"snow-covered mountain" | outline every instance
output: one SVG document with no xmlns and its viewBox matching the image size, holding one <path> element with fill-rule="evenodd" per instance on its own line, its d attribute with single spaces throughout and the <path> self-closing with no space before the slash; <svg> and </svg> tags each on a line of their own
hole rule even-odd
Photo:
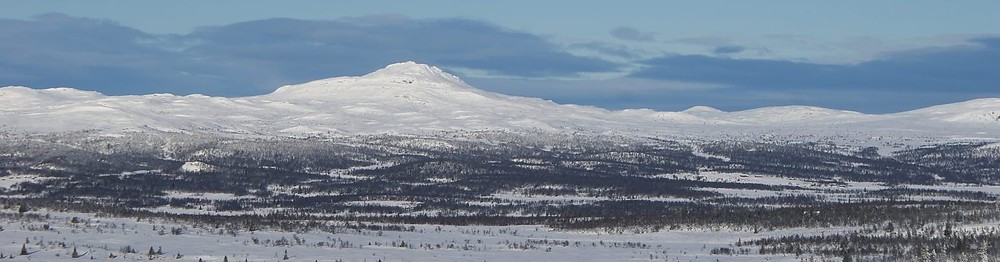
<svg viewBox="0 0 1000 262">
<path fill-rule="evenodd" d="M 734 134 L 757 134 L 837 136 L 850 133 L 853 138 L 884 136 L 929 137 L 940 139 L 974 138 L 992 140 L 1000 139 L 1000 98 L 981 99 L 893 114 L 875 115 L 813 107 L 797 106 L 772 107 L 732 112 L 701 106 L 678 112 L 661 112 L 645 109 L 613 111 L 588 106 L 564 105 L 541 99 L 503 95 L 477 89 L 436 67 L 405 61 L 362 76 L 338 77 L 281 87 L 267 95 L 231 98 L 198 95 L 180 96 L 161 94 L 137 96 L 106 96 L 99 93 L 68 88 L 34 89 L 23 87 L 0 87 L 0 125 L 8 132 L 41 133 L 86 130 L 154 130 L 175 132 L 244 135 L 298 136 L 305 135 L 344 135 L 370 133 L 428 133 L 457 130 L 526 130 L 556 132 L 608 132 L 653 135 L 671 134 L 685 136 L 730 136 Z"/>
<path fill-rule="evenodd" d="M 983 98 L 957 103 L 934 106 L 902 113 L 897 115 L 915 118 L 925 118 L 930 120 L 934 120 L 957 123 L 987 123 L 995 125 L 1000 125 L 1000 98 Z"/>
</svg>

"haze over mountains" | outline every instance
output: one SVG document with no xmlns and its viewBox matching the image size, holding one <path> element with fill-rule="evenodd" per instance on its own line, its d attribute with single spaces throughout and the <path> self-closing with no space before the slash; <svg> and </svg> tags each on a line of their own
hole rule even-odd
<svg viewBox="0 0 1000 262">
<path fill-rule="evenodd" d="M 4 130 L 15 132 L 40 133 L 89 130 L 149 130 L 237 135 L 302 136 L 380 133 L 422 134 L 444 131 L 467 130 L 526 130 L 556 132 L 628 133 L 641 135 L 666 134 L 694 137 L 741 133 L 795 136 L 804 134 L 826 136 L 850 136 L 856 140 L 880 136 L 931 137 L 936 141 L 972 138 L 994 140 L 1000 137 L 1000 98 L 986 98 L 898 113 L 878 115 L 806 106 L 778 106 L 727 113 L 707 106 L 698 106 L 679 112 L 661 112 L 645 109 L 613 111 L 587 106 L 563 105 L 536 98 L 510 96 L 477 89 L 436 67 L 412 62 L 404 62 L 391 65 L 363 76 L 334 77 L 301 84 L 284 86 L 267 95 L 230 98 L 198 95 L 178 96 L 167 94 L 154 94 L 138 96 L 106 96 L 99 93 L 68 88 L 35 89 L 24 87 L 0 87 L 0 121 Z"/>
</svg>

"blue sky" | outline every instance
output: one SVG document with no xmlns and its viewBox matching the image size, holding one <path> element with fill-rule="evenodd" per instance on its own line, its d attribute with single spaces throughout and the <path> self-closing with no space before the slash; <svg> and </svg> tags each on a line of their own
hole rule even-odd
<svg viewBox="0 0 1000 262">
<path fill-rule="evenodd" d="M 661 110 L 679 110 L 696 105 L 708 105 L 730 111 L 773 105 L 810 105 L 875 113 L 894 112 L 982 97 L 1000 96 L 1000 21 L 993 13 L 1000 8 L 999 1 L 623 1 L 405 1 L 12 1 L 5 1 L 0 12 L 0 84 L 39 87 L 67 86 L 113 94 L 171 93 L 234 96 L 264 94 L 282 85 L 335 76 L 363 74 L 394 62 L 410 60 L 437 65 L 480 88 L 498 92 L 611 108 L 651 108 Z"/>
</svg>

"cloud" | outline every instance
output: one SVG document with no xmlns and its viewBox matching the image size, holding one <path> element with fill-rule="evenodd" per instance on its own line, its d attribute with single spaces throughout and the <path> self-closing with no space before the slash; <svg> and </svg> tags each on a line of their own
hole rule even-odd
<svg viewBox="0 0 1000 262">
<path fill-rule="evenodd" d="M 610 35 L 619 39 L 631 41 L 644 42 L 651 42 L 655 41 L 654 33 L 648 32 L 643 32 L 635 28 L 631 27 L 622 26 L 612 29 L 609 33 Z"/>
<path fill-rule="evenodd" d="M 835 90 L 813 89 L 785 90 L 738 88 L 712 84 L 701 84 L 688 82 L 624 77 L 604 80 L 544 80 L 467 78 L 466 82 L 485 90 L 521 96 L 538 97 L 565 104 L 590 105 L 610 109 L 628 109 L 647 108 L 662 111 L 678 111 L 700 105 L 710 106 L 727 111 L 737 111 L 770 106 L 787 105 L 806 105 L 873 113 L 892 113 L 926 107 L 932 105 L 965 101 L 970 99 L 1000 95 L 997 91 L 971 92 L 933 91 L 909 92 L 901 92 L 890 90 Z"/>
<path fill-rule="evenodd" d="M 676 43 L 693 45 L 708 46 L 713 46 L 728 45 L 735 40 L 729 37 L 709 36 L 707 37 L 695 37 L 672 39 L 667 40 L 664 42 L 671 43 Z"/>
<path fill-rule="evenodd" d="M 201 29 L 185 37 L 201 43 L 185 52 L 208 61 L 230 64 L 235 67 L 247 66 L 246 70 L 271 69 L 264 73 L 274 78 L 270 83 L 307 80 L 336 75 L 365 73 L 390 63 L 407 60 L 413 60 L 445 67 L 458 67 L 484 71 L 494 75 L 536 78 L 575 76 L 582 73 L 611 71 L 621 66 L 604 60 L 573 55 L 536 35 L 508 30 L 488 23 L 463 19 L 434 19 L 410 20 L 397 16 L 381 16 L 377 18 L 365 18 L 362 24 L 355 23 L 358 19 L 319 21 L 284 19 L 262 20 Z"/>
<path fill-rule="evenodd" d="M 48 14 L 25 20 L 0 19 L 0 83 L 36 87 L 69 86 L 116 94 L 163 92 L 182 94 L 193 93 L 234 96 L 266 93 L 281 85 L 335 76 L 364 74 L 393 62 L 412 60 L 447 67 L 469 68 L 495 75 L 529 78 L 573 77 L 581 74 L 619 70 L 623 65 L 596 58 L 575 55 L 537 35 L 511 30 L 480 21 L 464 19 L 414 19 L 397 15 L 381 15 L 320 21 L 288 19 L 271 19 L 200 28 L 191 33 L 182 35 L 155 35 L 117 24 L 112 21 Z"/>
<path fill-rule="evenodd" d="M 74 17 L 58 14 L 45 14 L 26 20 L 0 19 L 0 85 L 22 85 L 34 87 L 68 86 L 103 92 L 107 94 L 194 93 L 229 96 L 255 95 L 269 92 L 278 86 L 334 76 L 363 74 L 394 62 L 412 60 L 475 73 L 481 77 L 511 76 L 515 78 L 467 79 L 475 86 L 508 94 L 541 97 L 565 103 L 587 104 L 613 108 L 650 108 L 676 111 L 692 105 L 705 104 L 731 110 L 782 104 L 805 104 L 874 112 L 888 112 L 985 96 L 999 96 L 1000 37 L 974 39 L 947 48 L 929 48 L 896 52 L 863 63 L 835 65 L 779 60 L 730 58 L 768 51 L 752 43 L 736 44 L 716 39 L 687 39 L 693 42 L 723 42 L 698 47 L 694 52 L 710 50 L 716 55 L 668 55 L 626 64 L 648 55 L 642 51 L 615 44 L 597 42 L 556 45 L 539 36 L 469 19 L 417 19 L 391 14 L 318 21 L 287 19 L 272 19 L 201 28 L 187 35 L 154 35 L 107 20 Z M 600 80 L 552 80 L 604 74 L 610 76 L 627 72 L 634 67 L 639 69 L 626 77 Z M 624 28 L 622 36 L 634 40 L 653 40 L 652 34 Z"/>
<path fill-rule="evenodd" d="M 564 104 L 590 105 L 610 109 L 649 108 L 660 110 L 682 110 L 686 104 L 694 105 L 698 103 L 713 102 L 704 100 L 690 100 L 693 94 L 708 94 L 720 91 L 716 85 L 624 77 L 618 78 L 595 80 L 545 80 L 490 78 L 466 78 L 466 82 L 484 90 L 519 96 L 537 97 Z"/>
<path fill-rule="evenodd" d="M 652 80 L 710 84 L 718 88 L 708 91 L 695 90 L 671 92 L 667 95 L 651 94 L 647 97 L 662 97 L 663 109 L 672 110 L 680 109 L 676 105 L 706 104 L 728 110 L 737 110 L 776 105 L 809 105 L 877 113 L 899 112 L 939 104 L 957 102 L 976 98 L 1000 96 L 996 83 L 1000 83 L 1000 76 L 994 73 L 1000 71 L 1000 38 L 978 38 L 962 44 L 944 48 L 929 48 L 884 54 L 880 58 L 863 63 L 840 65 L 761 59 L 738 59 L 726 57 L 698 55 L 670 55 L 641 61 L 642 68 L 628 77 Z"/>
<path fill-rule="evenodd" d="M 1000 82 L 1000 65 L 1000 38 L 983 38 L 971 40 L 978 45 L 916 50 L 892 54 L 872 61 L 850 65 L 831 65 L 775 60 L 753 59 L 738 59 L 697 55 L 666 56 L 643 61 L 645 68 L 632 74 L 633 77 L 678 81 L 685 81 L 718 84 L 743 89 L 766 90 L 874 90 L 907 92 L 918 91 L 988 92 L 997 90 L 996 83 Z"/>
<path fill-rule="evenodd" d="M 177 73 L 183 70 L 183 58 L 154 45 L 161 40 L 159 36 L 152 35 L 105 20 L 77 18 L 59 14 L 46 14 L 34 17 L 32 21 L 10 20 L 0 20 L 0 71 L 4 72 L 3 85 L 14 84 L 42 87 L 59 86 L 70 86 L 98 90 L 110 93 L 125 93 L 139 86 L 160 90 L 176 88 L 181 92 L 194 91 L 189 87 L 220 84 L 207 79 L 197 79 Z"/>
<path fill-rule="evenodd" d="M 615 58 L 632 60 L 633 59 L 638 59 L 645 55 L 645 52 L 622 45 L 603 42 L 598 42 L 594 42 L 574 43 L 567 46 L 567 48 L 574 50 L 591 52 L 599 55 L 608 56 Z"/>
<path fill-rule="evenodd" d="M 715 54 L 720 55 L 726 55 L 740 53 L 746 50 L 746 48 L 742 46 L 731 45 L 728 45 L 724 46 L 718 46 L 711 51 Z"/>
<path fill-rule="evenodd" d="M 202 29 L 187 36 L 203 43 L 188 50 L 191 55 L 220 62 L 236 61 L 240 64 L 258 65 L 272 68 L 275 75 L 307 79 L 339 73 L 360 74 L 393 62 L 412 60 L 448 67 L 452 66 L 480 70 L 497 75 L 524 77 L 566 77 L 583 73 L 615 70 L 621 65 L 598 59 L 573 55 L 536 35 L 509 30 L 484 22 L 462 19 L 434 19 L 412 20 L 400 23 L 400 17 L 393 17 L 389 23 L 373 23 L 357 24 L 350 21 L 312 21 L 288 19 L 270 19 Z"/>
</svg>

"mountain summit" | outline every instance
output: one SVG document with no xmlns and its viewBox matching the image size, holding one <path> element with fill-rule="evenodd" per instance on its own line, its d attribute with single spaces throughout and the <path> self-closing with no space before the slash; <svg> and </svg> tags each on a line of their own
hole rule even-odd
<svg viewBox="0 0 1000 262">
<path fill-rule="evenodd" d="M 426 64 L 421 64 L 411 61 L 391 64 L 382 69 L 373 72 L 363 76 L 363 78 L 378 79 L 391 79 L 405 81 L 410 80 L 414 82 L 436 83 L 457 85 L 460 86 L 468 86 L 458 77 L 448 73 L 435 66 L 431 66 Z"/>
<path fill-rule="evenodd" d="M 477 89 L 465 83 L 459 78 L 433 66 L 411 62 L 404 62 L 390 65 L 384 68 L 362 76 L 338 77 L 319 80 L 296 85 L 283 86 L 271 94 L 247 98 L 271 103 L 279 101 L 314 110 L 316 114 L 295 115 L 285 118 L 307 123 L 311 126 L 341 122 L 366 124 L 337 128 L 337 130 L 356 130 L 363 127 L 390 127 L 397 130 L 473 130 L 496 129 L 531 129 L 556 130 L 592 122 L 597 118 L 602 123 L 614 120 L 605 110 L 581 106 L 566 106 L 535 98 L 509 96 Z"/>
<path fill-rule="evenodd" d="M 386 67 L 362 76 L 328 78 L 295 85 L 284 86 L 264 97 L 293 99 L 298 98 L 314 99 L 329 98 L 333 96 L 343 97 L 353 95 L 370 96 L 377 93 L 396 95 L 418 92 L 422 89 L 426 89 L 443 91 L 447 90 L 480 93 L 484 92 L 471 87 L 456 76 L 449 74 L 437 67 L 408 61 L 400 63 L 391 64 Z"/>
</svg>

